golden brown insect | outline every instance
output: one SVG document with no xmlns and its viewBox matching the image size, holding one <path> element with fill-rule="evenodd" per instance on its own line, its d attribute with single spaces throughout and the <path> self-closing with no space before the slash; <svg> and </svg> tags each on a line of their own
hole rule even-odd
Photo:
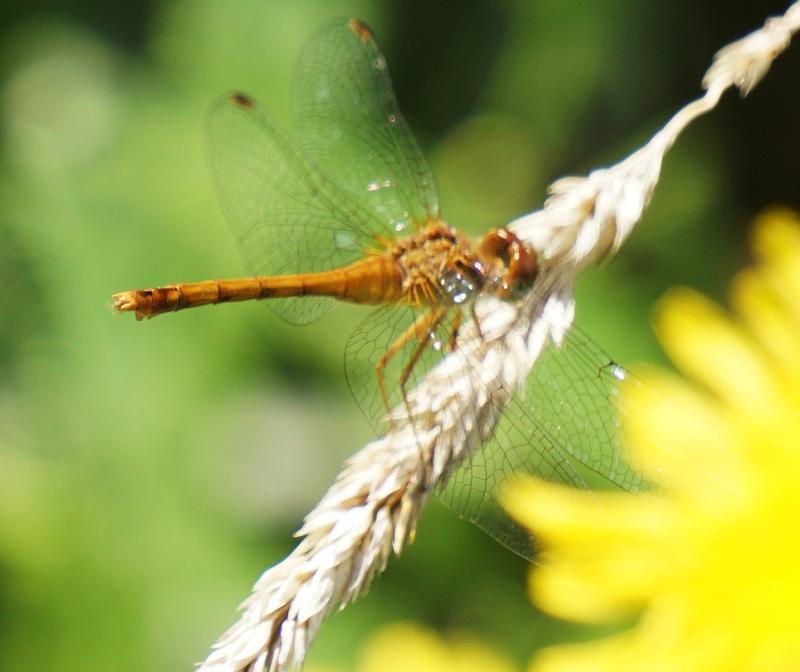
<svg viewBox="0 0 800 672">
<path fill-rule="evenodd" d="M 246 279 L 201 281 L 118 293 L 112 298 L 115 310 L 135 313 L 138 319 L 197 306 L 251 299 L 282 299 L 276 311 L 290 322 L 305 323 L 325 312 L 320 297 L 362 304 L 407 307 L 418 313 L 411 320 L 405 312 L 397 311 L 391 340 L 368 339 L 383 402 L 391 405 L 384 373 L 389 362 L 405 348 L 409 350 L 396 381 L 402 390 L 427 346 L 439 343 L 435 334 L 445 330 L 444 342 L 454 347 L 463 315 L 482 291 L 506 298 L 533 283 L 537 269 L 535 252 L 507 229 L 491 230 L 476 244 L 441 220 L 435 183 L 416 142 L 397 105 L 383 58 L 368 27 L 355 19 L 332 22 L 315 36 L 306 48 L 297 66 L 293 101 L 298 141 L 291 141 L 250 96 L 232 93 L 214 104 L 208 122 L 212 166 L 217 177 L 222 203 L 254 276 Z"/>
<path fill-rule="evenodd" d="M 451 311 L 458 311 L 450 331 L 449 344 L 453 347 L 463 308 L 470 306 L 479 293 L 486 292 L 505 298 L 532 284 L 537 271 L 536 256 L 532 249 L 507 229 L 492 230 L 475 246 L 457 230 L 438 220 L 422 226 L 416 233 L 386 244 L 386 250 L 373 252 L 361 259 L 343 267 L 320 272 L 174 284 L 156 288 L 121 292 L 113 296 L 113 307 L 120 312 L 134 312 L 137 319 L 150 318 L 161 314 L 204 305 L 253 299 L 278 299 L 290 297 L 321 296 L 361 304 L 404 304 L 420 311 L 419 317 L 392 343 L 376 364 L 376 372 L 383 399 L 390 404 L 382 372 L 386 365 L 410 340 L 417 343 L 399 378 L 400 387 L 405 386 L 411 371 L 430 338 Z M 238 105 L 238 97 L 230 99 Z"/>
<path fill-rule="evenodd" d="M 117 311 L 134 313 L 139 319 L 203 305 L 260 298 L 285 320 L 300 325 L 317 319 L 339 300 L 376 306 L 348 340 L 344 367 L 350 387 L 365 413 L 378 429 L 388 408 L 405 400 L 408 380 L 434 363 L 443 351 L 456 347 L 459 329 L 465 320 L 475 320 L 475 299 L 487 295 L 510 300 L 532 286 L 537 275 L 536 252 L 506 228 L 492 229 L 476 242 L 442 221 L 436 184 L 414 137 L 397 106 L 384 59 L 366 25 L 352 19 L 331 21 L 310 40 L 296 66 L 293 90 L 294 135 L 292 139 L 247 95 L 233 92 L 213 104 L 207 124 L 211 163 L 222 205 L 252 277 L 176 284 L 115 294 L 112 303 Z M 620 466 L 608 394 L 618 377 L 607 372 L 621 370 L 588 341 L 551 358 L 547 354 L 539 359 L 523 404 L 513 403 L 504 409 L 503 420 L 465 468 L 452 476 L 443 500 L 514 550 L 530 558 L 529 537 L 495 506 L 493 495 L 507 474 L 523 472 L 576 483 L 582 482 L 569 461 L 574 458 L 626 488 L 636 480 Z"/>
</svg>

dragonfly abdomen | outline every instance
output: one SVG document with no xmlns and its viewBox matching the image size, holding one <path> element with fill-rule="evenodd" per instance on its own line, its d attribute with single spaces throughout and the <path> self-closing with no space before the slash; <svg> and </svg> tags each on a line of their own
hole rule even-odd
<svg viewBox="0 0 800 672">
<path fill-rule="evenodd" d="M 183 283 L 139 290 L 132 290 L 118 293 L 112 296 L 112 307 L 119 312 L 134 312 L 137 319 L 151 318 L 161 314 L 199 306 L 229 301 L 237 301 L 260 298 L 260 285 L 257 277 L 231 280 L 210 280 L 191 283 Z"/>
<path fill-rule="evenodd" d="M 326 296 L 354 303 L 375 305 L 396 302 L 403 296 L 403 276 L 401 268 L 392 260 L 384 256 L 371 256 L 347 266 L 333 270 L 314 273 L 278 276 L 266 276 L 254 278 L 260 285 L 260 299 L 305 296 Z"/>
<path fill-rule="evenodd" d="M 322 272 L 290 275 L 266 276 L 225 280 L 209 280 L 191 283 L 183 283 L 154 288 L 121 292 L 112 297 L 112 308 L 121 312 L 135 312 L 137 319 L 150 318 L 165 313 L 205 305 L 247 300 L 310 296 L 327 296 L 346 301 L 363 304 L 379 304 L 395 302 L 401 298 L 403 291 L 403 277 L 401 269 L 392 260 L 382 256 L 373 256 L 345 267 Z"/>
</svg>

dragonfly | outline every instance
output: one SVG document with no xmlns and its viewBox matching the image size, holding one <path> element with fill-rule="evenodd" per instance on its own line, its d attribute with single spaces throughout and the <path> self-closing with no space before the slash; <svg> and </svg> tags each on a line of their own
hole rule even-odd
<svg viewBox="0 0 800 672">
<path fill-rule="evenodd" d="M 206 124 L 210 161 L 222 205 L 251 277 L 183 283 L 117 293 L 111 299 L 116 311 L 133 313 L 139 320 L 198 306 L 261 299 L 283 319 L 299 326 L 319 319 L 339 301 L 375 306 L 349 339 L 345 353 L 345 374 L 355 398 L 377 431 L 385 430 L 387 411 L 404 400 L 408 388 L 458 344 L 459 331 L 468 320 L 481 333 L 474 305 L 480 297 L 491 296 L 515 303 L 535 284 L 539 267 L 537 252 L 506 227 L 492 228 L 476 242 L 442 219 L 436 181 L 397 102 L 385 60 L 370 29 L 358 19 L 336 19 L 324 25 L 303 48 L 295 69 L 292 92 L 294 134 L 287 134 L 253 98 L 241 92 L 228 93 L 211 105 Z M 453 473 L 439 493 L 444 503 L 529 560 L 535 552 L 529 536 L 500 509 L 495 496 L 510 475 L 525 473 L 583 486 L 587 473 L 626 489 L 637 489 L 642 483 L 620 456 L 614 398 L 622 370 L 580 330 L 571 331 L 562 347 L 544 353 L 526 386 L 504 411 L 499 425 L 480 451 Z"/>
</svg>

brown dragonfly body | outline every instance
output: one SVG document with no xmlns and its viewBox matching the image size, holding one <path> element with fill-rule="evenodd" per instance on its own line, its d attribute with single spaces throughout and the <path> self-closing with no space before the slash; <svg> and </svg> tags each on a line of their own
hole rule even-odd
<svg viewBox="0 0 800 672">
<path fill-rule="evenodd" d="M 419 342 L 400 375 L 399 386 L 404 387 L 411 372 L 428 343 L 429 335 L 436 330 L 451 310 L 466 304 L 471 305 L 478 293 L 493 294 L 504 298 L 532 284 L 537 272 L 536 253 L 507 229 L 491 230 L 475 245 L 455 229 L 439 221 L 425 225 L 416 233 L 388 244 L 384 251 L 371 254 L 347 266 L 323 272 L 182 283 L 162 287 L 122 292 L 112 296 L 113 307 L 120 312 L 134 312 L 138 320 L 197 306 L 253 299 L 274 299 L 302 296 L 325 296 L 352 303 L 374 305 L 403 303 L 422 310 L 418 319 L 394 341 L 376 364 L 379 385 L 385 404 L 390 406 L 382 372 L 389 360 L 412 339 Z M 449 340 L 453 349 L 462 315 L 458 312 L 454 321 Z"/>
<path fill-rule="evenodd" d="M 119 292 L 112 297 L 113 307 L 120 312 L 134 312 L 137 319 L 150 318 L 161 314 L 204 305 L 246 300 L 280 298 L 299 296 L 326 296 L 353 303 L 372 305 L 404 303 L 414 307 L 445 307 L 466 302 L 477 292 L 492 289 L 495 294 L 507 296 L 521 285 L 530 286 L 536 274 L 536 254 L 506 229 L 491 231 L 475 246 L 455 229 L 439 222 L 426 225 L 415 234 L 389 244 L 386 250 L 372 254 L 347 266 L 323 272 L 182 283 L 147 289 Z"/>
<path fill-rule="evenodd" d="M 395 100 L 385 62 L 368 27 L 356 19 L 332 21 L 311 40 L 295 71 L 295 111 L 300 143 L 291 141 L 251 97 L 239 92 L 230 94 L 211 107 L 208 126 L 212 165 L 216 173 L 222 203 L 254 275 L 248 278 L 184 283 L 114 294 L 113 307 L 142 319 L 197 306 L 253 299 L 289 299 L 277 311 L 291 322 L 304 323 L 320 315 L 321 301 L 300 301 L 307 309 L 298 307 L 295 297 L 327 297 L 342 301 L 379 306 L 406 306 L 418 311 L 409 327 L 380 326 L 364 339 L 366 356 L 374 362 L 385 407 L 390 406 L 383 372 L 390 359 L 406 349 L 398 382 L 404 399 L 407 379 L 429 345 L 439 349 L 438 331 L 454 349 L 465 307 L 475 319 L 474 300 L 482 293 L 509 299 L 532 285 L 537 273 L 536 253 L 507 229 L 490 230 L 476 244 L 441 220 L 435 182 Z M 378 348 L 368 344 L 391 332 L 392 337 Z M 316 272 L 276 275 L 278 268 Z"/>
</svg>

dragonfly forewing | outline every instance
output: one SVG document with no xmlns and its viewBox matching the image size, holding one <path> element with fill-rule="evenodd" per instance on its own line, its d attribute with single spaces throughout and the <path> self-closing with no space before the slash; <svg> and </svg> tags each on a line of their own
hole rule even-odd
<svg viewBox="0 0 800 672">
<path fill-rule="evenodd" d="M 344 266 L 383 248 L 408 227 L 412 231 L 439 217 L 438 195 L 433 177 L 408 125 L 401 115 L 386 68 L 386 63 L 367 27 L 354 19 L 337 19 L 324 26 L 306 45 L 296 68 L 293 89 L 296 138 L 290 137 L 252 98 L 240 93 L 229 94 L 216 101 L 209 112 L 206 126 L 212 171 L 216 179 L 222 207 L 235 234 L 249 271 L 255 275 L 312 273 Z M 267 304 L 289 323 L 312 322 L 334 305 L 332 299 L 302 297 Z"/>
<path fill-rule="evenodd" d="M 249 271 L 255 275 L 281 275 L 291 273 L 312 273 L 341 267 L 358 260 L 381 246 L 379 241 L 392 233 L 369 211 L 364 209 L 325 175 L 314 163 L 256 102 L 242 94 L 229 94 L 216 101 L 209 112 L 206 125 L 212 171 L 216 179 L 222 207 L 238 240 L 241 252 Z M 318 317 L 333 305 L 332 299 L 303 297 L 267 304 L 279 314 L 292 323 L 306 323 Z"/>
<path fill-rule="evenodd" d="M 411 130 L 401 112 L 395 96 L 385 60 L 369 28 L 356 19 L 339 18 L 323 26 L 304 48 L 298 60 L 294 74 L 292 103 L 296 134 L 303 148 L 327 175 L 335 175 L 338 184 L 386 225 L 394 234 L 439 217 L 439 198 L 434 178 Z"/>
</svg>

